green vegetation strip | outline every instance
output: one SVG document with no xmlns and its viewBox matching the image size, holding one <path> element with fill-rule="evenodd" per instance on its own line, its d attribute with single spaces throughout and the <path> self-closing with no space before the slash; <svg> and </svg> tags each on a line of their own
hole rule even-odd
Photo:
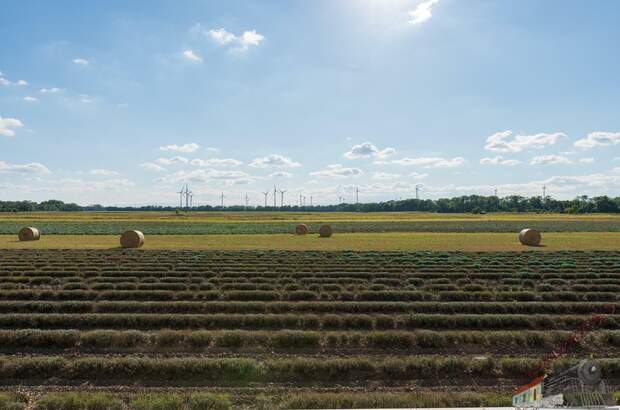
<svg viewBox="0 0 620 410">
<path fill-rule="evenodd" d="M 45 221 L 33 219 L 16 221 L 0 220 L 0 234 L 16 234 L 24 225 L 33 225 L 40 229 L 43 235 L 116 235 L 128 229 L 137 229 L 148 235 L 227 235 L 250 234 L 282 234 L 294 232 L 295 222 L 238 222 L 230 223 L 222 222 L 208 223 L 196 221 L 186 222 L 159 222 L 138 220 L 132 221 L 101 221 L 97 220 L 75 221 L 68 220 L 54 221 Z M 620 232 L 620 223 L 607 220 L 580 220 L 576 219 L 552 220 L 528 219 L 521 220 L 463 220 L 457 221 L 443 220 L 412 221 L 400 220 L 364 221 L 340 221 L 336 220 L 314 221 L 307 224 L 311 234 L 317 234 L 322 223 L 329 223 L 336 233 L 410 232 L 472 233 L 495 232 L 506 232 L 517 233 L 525 227 L 532 227 L 544 232 Z"/>
</svg>

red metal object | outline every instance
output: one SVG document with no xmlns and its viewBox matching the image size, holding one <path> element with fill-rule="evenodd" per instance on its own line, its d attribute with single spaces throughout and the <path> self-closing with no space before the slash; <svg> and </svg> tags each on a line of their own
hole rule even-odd
<svg viewBox="0 0 620 410">
<path fill-rule="evenodd" d="M 615 305 L 610 304 L 604 306 L 601 313 L 595 315 L 581 324 L 578 329 L 574 330 L 560 345 L 558 349 L 546 354 L 543 358 L 540 365 L 528 373 L 528 378 L 536 377 L 533 381 L 519 388 L 516 394 L 518 394 L 526 390 L 539 383 L 545 376 L 546 371 L 551 363 L 561 356 L 565 354 L 582 339 L 589 333 L 599 327 L 605 319 L 605 314 L 615 314 Z"/>
</svg>

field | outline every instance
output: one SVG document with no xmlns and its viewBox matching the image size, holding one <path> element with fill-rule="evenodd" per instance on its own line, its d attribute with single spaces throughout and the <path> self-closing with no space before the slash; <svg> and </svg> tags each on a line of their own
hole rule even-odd
<svg viewBox="0 0 620 410">
<path fill-rule="evenodd" d="M 350 224 L 355 233 L 337 233 L 330 239 L 279 233 L 187 234 L 147 236 L 147 246 L 140 250 L 119 250 L 117 235 L 46 235 L 38 242 L 19 243 L 13 235 L 0 236 L 0 374 L 4 393 L 0 393 L 0 408 L 75 409 L 245 409 L 463 406 L 509 405 L 512 392 L 538 373 L 542 360 L 563 345 L 579 329 L 589 329 L 551 367 L 559 369 L 590 356 L 598 360 L 610 385 L 620 391 L 620 236 L 614 216 L 568 217 L 560 215 L 534 215 L 452 216 L 421 214 L 307 215 L 274 214 L 260 216 L 213 214 L 187 216 L 185 222 L 153 221 L 162 214 L 113 214 L 106 230 L 118 223 L 139 229 L 149 223 L 191 230 L 193 224 L 283 227 L 290 229 L 298 220 Z M 96 225 L 100 214 L 0 216 L 0 227 L 51 224 L 70 232 L 78 226 Z M 517 243 L 515 232 L 485 232 L 481 224 L 515 223 L 520 227 L 525 223 L 557 228 L 544 234 L 544 248 L 525 248 Z M 438 228 L 434 232 L 394 231 L 394 227 L 404 222 Z M 446 223 L 470 224 L 467 232 L 443 232 Z"/>
<path fill-rule="evenodd" d="M 131 214 L 125 213 L 85 213 L 59 214 L 45 213 L 0 215 L 0 234 L 13 234 L 25 225 L 35 225 L 46 234 L 73 235 L 117 235 L 127 229 L 138 229 L 149 235 L 217 235 L 240 234 L 290 234 L 297 223 L 306 222 L 311 233 L 316 233 L 322 223 L 330 223 L 336 232 L 344 233 L 411 232 L 474 233 L 502 232 L 500 233 L 517 232 L 525 226 L 532 226 L 544 232 L 620 232 L 620 217 L 614 215 L 574 216 L 551 214 L 505 214 L 481 215 L 459 214 L 397 213 L 388 214 L 382 213 L 363 214 L 359 213 L 204 213 L 176 214 L 147 212 Z"/>
</svg>

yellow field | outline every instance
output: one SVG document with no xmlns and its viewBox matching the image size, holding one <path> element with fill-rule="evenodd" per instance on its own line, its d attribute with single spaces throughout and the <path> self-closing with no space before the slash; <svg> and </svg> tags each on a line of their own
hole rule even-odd
<svg viewBox="0 0 620 410">
<path fill-rule="evenodd" d="M 437 221 L 487 221 L 554 220 L 564 221 L 568 220 L 583 221 L 593 220 L 602 221 L 608 220 L 612 223 L 620 223 L 620 214 L 594 214 L 578 215 L 556 214 L 518 213 L 493 213 L 480 215 L 452 213 L 448 214 L 417 212 L 388 212 L 366 213 L 344 212 L 190 212 L 184 212 L 178 215 L 173 212 L 30 212 L 23 213 L 0 213 L 0 221 L 139 221 L 168 222 L 207 222 L 211 223 L 258 222 L 309 222 L 318 221 L 331 222 L 340 221 L 344 222 L 355 221 L 424 221 L 432 220 Z"/>
<path fill-rule="evenodd" d="M 532 248 L 521 246 L 515 234 L 507 233 L 363 233 L 337 234 L 330 238 L 319 238 L 315 235 L 299 236 L 284 234 L 218 235 L 183 235 L 147 236 L 144 249 L 243 250 L 293 250 L 297 251 L 310 250 L 335 251 L 349 250 L 358 251 L 422 251 L 522 251 L 597 250 L 620 251 L 620 232 L 580 232 L 578 233 L 545 233 L 543 241 L 544 246 Z M 107 249 L 119 247 L 119 237 L 110 235 L 49 235 L 36 242 L 18 242 L 15 235 L 0 235 L 0 249 L 13 249 L 17 248 L 30 249 Z"/>
</svg>

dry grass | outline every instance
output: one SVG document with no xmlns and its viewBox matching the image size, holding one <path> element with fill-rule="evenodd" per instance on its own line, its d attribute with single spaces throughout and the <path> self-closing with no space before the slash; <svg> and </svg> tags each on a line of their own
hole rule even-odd
<svg viewBox="0 0 620 410">
<path fill-rule="evenodd" d="M 177 249 L 256 250 L 314 250 L 335 251 L 344 250 L 367 251 L 389 251 L 394 250 L 417 251 L 421 250 L 438 251 L 547 251 L 570 250 L 620 250 L 620 233 L 596 232 L 580 232 L 578 233 L 545 233 L 542 247 L 527 247 L 520 244 L 516 233 L 369 233 L 335 234 L 329 241 L 319 239 L 317 235 L 299 236 L 292 234 L 214 235 L 156 235 L 148 236 L 143 249 Z M 36 242 L 18 242 L 16 235 L 0 235 L 0 249 L 64 249 L 102 249 L 119 248 L 117 235 L 49 235 Z"/>
</svg>

